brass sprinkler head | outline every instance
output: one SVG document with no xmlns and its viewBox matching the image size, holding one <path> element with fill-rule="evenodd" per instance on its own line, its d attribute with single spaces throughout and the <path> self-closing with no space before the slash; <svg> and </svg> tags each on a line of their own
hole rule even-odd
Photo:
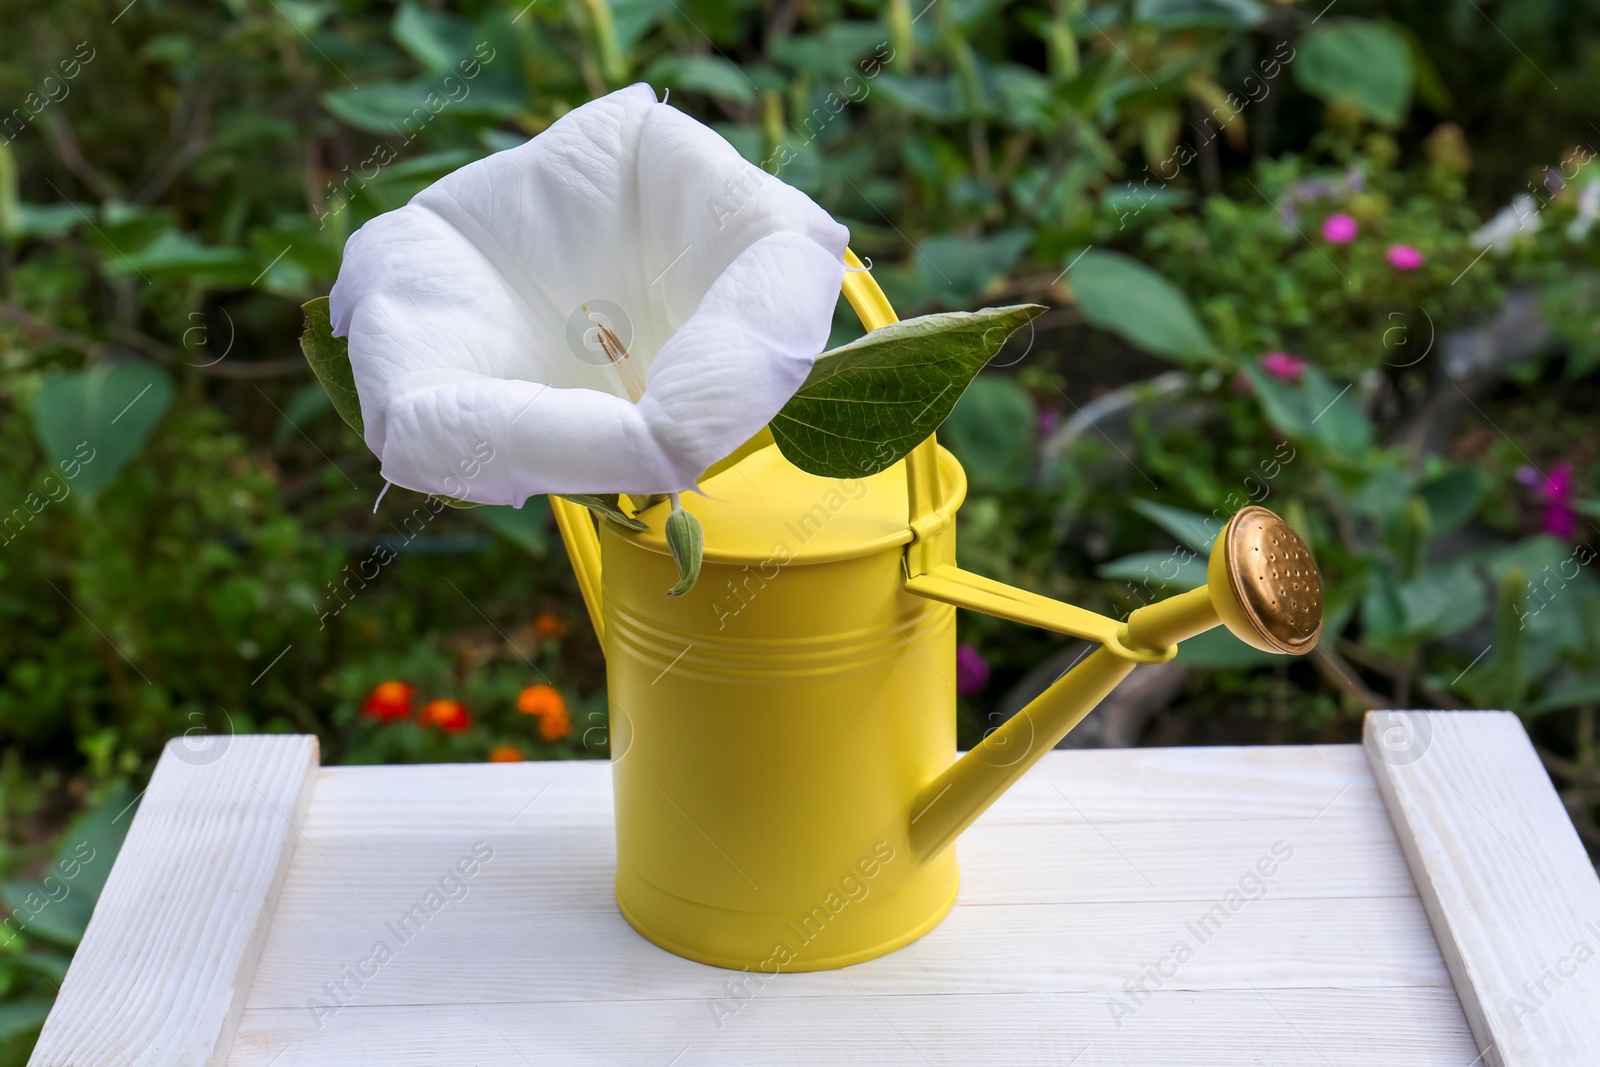
<svg viewBox="0 0 1600 1067">
<path fill-rule="evenodd" d="M 1305 542 L 1284 520 L 1266 508 L 1251 505 L 1239 511 L 1215 541 L 1208 564 L 1208 585 L 1212 603 L 1223 623 L 1239 639 L 1261 651 L 1299 655 L 1313 651 L 1319 639 L 1324 607 L 1323 590 L 1317 567 Z"/>
</svg>

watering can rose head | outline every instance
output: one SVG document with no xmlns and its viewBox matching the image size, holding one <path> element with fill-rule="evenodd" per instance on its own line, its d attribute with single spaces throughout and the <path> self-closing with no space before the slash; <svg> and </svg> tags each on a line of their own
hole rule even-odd
<svg viewBox="0 0 1600 1067">
<path fill-rule="evenodd" d="M 403 487 L 480 503 L 517 505 L 539 493 L 672 493 L 693 488 L 702 472 L 757 433 L 803 385 L 827 339 L 844 272 L 847 231 L 805 195 L 747 162 L 717 133 L 666 104 L 641 83 L 574 109 L 526 144 L 472 163 L 423 190 L 405 206 L 371 220 L 352 236 L 328 304 L 333 336 L 346 337 L 365 441 L 381 461 L 383 478 Z M 494 460 L 481 462 L 487 442 Z"/>
</svg>

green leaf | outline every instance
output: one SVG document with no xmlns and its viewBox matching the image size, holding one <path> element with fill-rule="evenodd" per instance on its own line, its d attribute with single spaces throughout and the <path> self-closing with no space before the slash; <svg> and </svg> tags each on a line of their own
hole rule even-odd
<svg viewBox="0 0 1600 1067">
<path fill-rule="evenodd" d="M 59 985 L 64 979 L 70 964 L 70 954 L 47 946 L 39 946 L 44 951 L 28 951 L 18 952 L 3 957 L 4 962 L 21 969 L 27 970 L 44 977 Z"/>
<path fill-rule="evenodd" d="M 105 268 L 109 273 L 138 273 L 151 278 L 175 278 L 188 279 L 198 275 L 232 280 L 242 287 L 260 273 L 261 266 L 256 257 L 244 249 L 207 246 L 189 234 L 166 230 L 139 250 L 107 257 Z"/>
<path fill-rule="evenodd" d="M 620 507 L 619 494 L 557 494 L 561 499 L 565 499 L 588 508 L 600 518 L 613 524 L 628 532 L 640 532 L 648 529 L 648 525 L 624 512 Z"/>
<path fill-rule="evenodd" d="M 0 896 L 15 921 L 28 934 L 68 946 L 79 943 L 133 818 L 131 806 L 135 797 L 127 787 L 117 787 L 95 807 L 80 815 L 60 838 L 53 861 L 39 881 L 12 881 L 0 886 Z"/>
<path fill-rule="evenodd" d="M 133 803 L 137 798 L 125 785 L 111 790 L 101 802 L 78 817 L 59 841 L 54 858 L 56 871 L 76 871 L 71 880 L 75 891 L 82 892 L 92 903 L 97 902 L 109 875 L 114 860 L 122 845 L 134 816 Z"/>
<path fill-rule="evenodd" d="M 1394 127 L 1401 123 L 1410 104 L 1414 80 L 1410 50 L 1403 36 L 1381 23 L 1352 20 L 1326 23 L 1311 30 L 1297 42 L 1295 61 L 1291 64 L 1298 84 L 1307 92 L 1329 102 L 1340 100 L 1349 102 L 1383 125 Z"/>
<path fill-rule="evenodd" d="M 323 106 L 337 118 L 353 128 L 388 137 L 408 139 L 439 120 L 510 118 L 520 111 L 519 102 L 510 96 L 487 74 L 476 81 L 468 94 L 455 99 L 448 96 L 442 79 L 422 78 L 410 81 L 370 82 L 359 89 L 342 89 L 325 92 L 322 97 Z"/>
<path fill-rule="evenodd" d="M 962 111 L 960 89 L 954 78 L 892 74 L 885 74 L 874 82 L 884 97 L 911 114 L 939 121 L 949 121 L 958 117 Z"/>
<path fill-rule="evenodd" d="M 1600 584 L 1592 570 L 1593 557 L 1587 549 L 1543 534 L 1498 547 L 1486 556 L 1487 571 L 1499 583 L 1513 570 L 1524 578 L 1522 613 L 1517 620 L 1518 635 L 1524 639 L 1526 678 L 1536 679 L 1552 666 L 1562 651 L 1580 659 L 1593 655 L 1590 634 L 1600 613 Z"/>
<path fill-rule="evenodd" d="M 0 1041 L 7 1041 L 41 1028 L 53 1004 L 52 1000 L 45 998 L 10 1001 L 0 1005 Z"/>
<path fill-rule="evenodd" d="M 1023 480 L 1034 443 L 1037 415 L 1031 397 L 1011 377 L 990 374 L 978 376 L 956 404 L 941 432 L 944 443 L 963 464 L 970 483 L 974 488 L 997 490 L 1015 487 Z"/>
<path fill-rule="evenodd" d="M 326 390 L 320 383 L 315 381 L 306 384 L 296 391 L 284 408 L 273 432 L 273 444 L 280 445 L 296 434 L 299 428 L 309 424 L 328 411 L 332 410 L 332 402 Z"/>
<path fill-rule="evenodd" d="M 912 262 L 927 294 L 947 307 L 965 307 L 976 301 L 990 284 L 1007 273 L 1027 249 L 1033 237 L 1028 230 L 1010 229 L 978 238 L 961 235 L 944 234 L 933 236 L 919 242 Z"/>
<path fill-rule="evenodd" d="M 1484 484 L 1471 466 L 1463 466 L 1425 484 L 1420 490 L 1423 500 L 1427 503 L 1433 536 L 1438 536 L 1458 528 L 1475 514 L 1484 494 Z"/>
<path fill-rule="evenodd" d="M 69 203 L 45 205 L 35 205 L 20 203 L 17 208 L 15 237 L 56 237 L 67 233 L 84 222 L 86 212 L 79 206 Z"/>
<path fill-rule="evenodd" d="M 86 505 L 107 487 L 141 449 L 170 404 L 173 390 L 169 377 L 161 370 L 143 363 L 103 363 L 86 370 L 55 375 L 45 381 L 34 402 L 33 413 L 36 433 L 48 463 L 61 472 Z"/>
<path fill-rule="evenodd" d="M 1404 636 L 1413 640 L 1432 640 L 1458 633 L 1476 624 L 1490 609 L 1483 582 L 1471 568 L 1458 565 L 1446 565 L 1427 571 L 1400 587 L 1398 595 L 1404 621 Z"/>
<path fill-rule="evenodd" d="M 615 40 L 619 50 L 626 52 L 646 33 L 657 24 L 675 13 L 676 0 L 609 0 L 613 21 Z"/>
<path fill-rule="evenodd" d="M 1203 555 L 1208 554 L 1222 526 L 1220 520 L 1212 516 L 1140 499 L 1131 499 L 1128 505 L 1188 547 Z"/>
<path fill-rule="evenodd" d="M 301 305 L 305 315 L 305 324 L 301 339 L 301 348 L 316 376 L 328 394 L 338 414 L 364 441 L 364 425 L 348 352 L 348 339 L 334 337 L 331 332 L 331 322 L 328 297 L 318 297 Z"/>
<path fill-rule="evenodd" d="M 718 56 L 670 56 L 652 65 L 646 73 L 643 80 L 654 86 L 687 92 L 702 92 L 744 103 L 752 103 L 756 97 L 756 90 L 747 76 L 734 64 Z"/>
<path fill-rule="evenodd" d="M 1280 381 L 1267 374 L 1255 363 L 1247 363 L 1242 366 L 1243 373 L 1248 377 L 1269 421 L 1288 436 L 1320 442 L 1334 452 L 1352 461 L 1372 443 L 1373 428 L 1352 385 L 1339 385 L 1315 367 L 1307 367 L 1299 383 L 1292 384 Z"/>
<path fill-rule="evenodd" d="M 865 69 L 872 69 L 871 62 L 861 58 L 873 53 L 880 65 L 884 55 L 890 54 L 882 25 L 878 22 L 862 21 L 844 21 L 829 23 L 819 34 L 793 34 L 776 37 L 771 43 L 772 56 L 777 61 L 824 81 L 841 80 L 853 74 L 859 79 L 864 70 L 856 68 L 856 60 L 862 60 Z"/>
<path fill-rule="evenodd" d="M 1360 602 L 1360 610 L 1363 643 L 1389 649 L 1401 642 L 1407 628 L 1404 606 L 1400 599 L 1397 580 L 1391 567 L 1381 567 L 1369 576 L 1368 586 Z"/>
<path fill-rule="evenodd" d="M 784 457 L 807 472 L 824 477 L 855 478 L 877 473 L 898 461 L 942 424 L 976 374 L 1000 349 L 1013 332 L 1046 309 L 1038 305 L 1021 305 L 975 312 L 940 313 L 891 324 L 819 357 L 806 381 L 771 422 L 772 433 Z"/>
<path fill-rule="evenodd" d="M 471 23 L 445 12 L 429 10 L 406 1 L 400 7 L 394 18 L 391 31 L 397 43 L 431 71 L 440 72 L 450 70 L 458 63 L 473 56 L 475 45 L 479 38 Z"/>
<path fill-rule="evenodd" d="M 1148 582 L 1183 590 L 1205 584 L 1207 577 L 1207 558 L 1202 554 L 1184 555 L 1174 551 L 1151 551 L 1132 554 L 1101 566 L 1098 570 L 1100 577 L 1137 582 Z"/>
<path fill-rule="evenodd" d="M 1569 685 L 1551 692 L 1526 707 L 1525 711 L 1529 714 L 1542 714 L 1588 704 L 1600 704 L 1600 682 L 1588 682 Z"/>
<path fill-rule="evenodd" d="M 1223 627 L 1218 627 L 1188 639 L 1179 645 L 1176 661 L 1187 666 L 1210 669 L 1242 669 L 1274 662 L 1277 657 L 1249 646 Z"/>
<path fill-rule="evenodd" d="M 1537 670 L 1530 671 L 1528 662 L 1529 628 L 1527 624 L 1527 576 L 1520 566 L 1511 565 L 1498 576 L 1494 614 L 1495 626 L 1494 641 L 1484 650 L 1493 652 L 1477 664 L 1469 664 L 1451 684 L 1451 688 L 1462 693 L 1478 707 L 1490 709 L 1512 709 L 1521 704 L 1526 696 L 1529 677 L 1542 673 Z"/>
<path fill-rule="evenodd" d="M 535 557 L 543 557 L 549 548 L 548 523 L 550 513 L 547 501 L 542 496 L 528 499 L 520 509 L 502 505 L 488 505 L 473 509 L 471 513 L 473 517 L 495 532 L 523 548 Z"/>
<path fill-rule="evenodd" d="M 664 527 L 665 539 L 678 569 L 679 582 L 666 593 L 670 597 L 679 597 L 691 590 L 697 582 L 702 564 L 704 541 L 703 529 L 697 518 L 686 510 L 677 507 L 669 516 Z"/>
<path fill-rule="evenodd" d="M 1195 27 L 1211 27 L 1241 29 L 1254 27 L 1266 18 L 1265 8 L 1254 0 L 1134 0 L 1134 19 L 1171 29 Z"/>
<path fill-rule="evenodd" d="M 1083 317 L 1093 325 L 1117 334 L 1135 346 L 1183 362 L 1198 362 L 1217 355 L 1216 347 L 1184 294 L 1158 272 L 1130 257 L 1114 252 L 1092 249 L 1081 254 L 1066 275 Z"/>
<path fill-rule="evenodd" d="M 93 903 L 83 894 L 72 892 L 69 884 L 66 896 L 61 896 L 62 882 L 53 879 L 49 884 L 37 881 L 14 881 L 0 884 L 0 900 L 11 914 L 12 920 L 24 933 L 66 946 L 78 945 L 92 915 Z"/>
</svg>

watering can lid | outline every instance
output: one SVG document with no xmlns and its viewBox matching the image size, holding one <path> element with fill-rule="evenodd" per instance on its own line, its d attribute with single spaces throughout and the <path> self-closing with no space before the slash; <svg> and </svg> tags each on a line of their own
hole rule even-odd
<svg viewBox="0 0 1600 1067">
<path fill-rule="evenodd" d="M 788 462 L 774 444 L 756 451 L 701 484 L 702 494 L 683 493 L 681 505 L 699 519 L 704 529 L 704 558 L 708 561 L 739 564 L 821 563 L 862 556 L 908 543 L 912 539 L 908 509 L 907 477 L 904 460 L 877 474 L 857 479 L 832 479 L 808 474 Z M 966 479 L 961 466 L 949 452 L 938 449 L 941 499 L 937 514 L 944 524 L 951 521 L 966 492 Z M 664 501 L 638 515 L 650 528 L 627 539 L 657 552 L 667 553 L 663 527 L 671 506 Z"/>
</svg>

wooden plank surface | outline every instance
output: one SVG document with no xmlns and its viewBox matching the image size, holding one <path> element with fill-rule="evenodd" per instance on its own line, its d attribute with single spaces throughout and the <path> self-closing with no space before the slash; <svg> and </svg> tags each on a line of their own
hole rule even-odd
<svg viewBox="0 0 1600 1067">
<path fill-rule="evenodd" d="M 1492 1067 L 1592 1067 L 1600 1062 L 1600 882 L 1517 716 L 1499 712 L 1372 712 L 1366 721 L 1365 746 L 1379 787 L 1387 802 L 1418 888 L 1486 1064 Z"/>
<path fill-rule="evenodd" d="M 294 1009 L 247 1012 L 230 1062 L 236 1067 L 312 1067 L 381 1064 L 389 1067 L 581 1064 L 626 1067 L 755 1067 L 860 1064 L 878 1067 L 971 1067 L 976 1064 L 1047 1064 L 1057 1067 L 1472 1067 L 1473 1053 L 1453 994 L 1446 990 L 1274 990 L 1263 986 L 1258 990 L 1156 993 L 1134 1017 L 1112 1019 L 1103 994 L 898 996 L 854 995 L 817 1000 L 769 999 L 759 992 L 732 1015 L 713 1016 L 710 1003 L 698 1000 L 473 1005 L 464 1003 L 350 1009 L 319 1028 L 306 1012 Z"/>
<path fill-rule="evenodd" d="M 170 743 L 158 764 L 29 1063 L 38 1067 L 205 1067 L 225 1063 L 316 775 L 318 751 L 315 737 L 217 737 L 209 749 L 190 748 L 183 738 Z"/>
<path fill-rule="evenodd" d="M 1209 1064 L 1470 1065 L 1477 1052 L 1361 748 L 1335 747 L 1058 752 L 1050 754 L 961 839 L 962 893 L 949 918 L 927 937 L 892 955 L 841 971 L 786 975 L 737 987 L 738 974 L 681 960 L 644 942 L 615 913 L 609 768 L 585 763 L 325 769 L 321 773 L 229 1062 L 240 1067 L 381 1064 L 791 1064 Z M 400 939 L 393 925 L 467 855 L 485 857 L 423 927 Z M 1198 924 L 1242 879 L 1247 902 L 1216 930 Z M 1246 877 L 1276 847 L 1285 858 L 1259 885 Z"/>
</svg>

